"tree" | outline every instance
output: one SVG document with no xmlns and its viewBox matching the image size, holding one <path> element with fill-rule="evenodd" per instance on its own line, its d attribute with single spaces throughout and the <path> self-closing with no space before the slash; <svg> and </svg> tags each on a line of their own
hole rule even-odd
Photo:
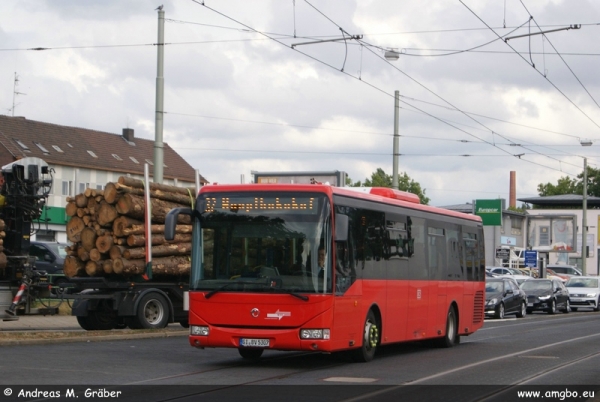
<svg viewBox="0 0 600 402">
<path fill-rule="evenodd" d="M 538 186 L 538 192 L 540 196 L 562 195 L 567 194 L 576 194 L 583 195 L 583 171 L 577 175 L 577 179 L 572 179 L 566 176 L 559 179 L 556 185 L 549 183 L 544 184 L 540 183 Z M 588 181 L 588 195 L 600 197 L 600 169 L 596 169 L 592 167 L 588 167 L 587 177 Z"/>
<path fill-rule="evenodd" d="M 366 178 L 364 182 L 358 181 L 352 184 L 352 180 L 347 176 L 346 183 L 347 186 L 356 187 L 383 187 L 392 188 L 392 175 L 386 174 L 384 170 L 378 167 L 377 170 L 373 172 L 370 179 Z M 422 204 L 428 205 L 430 199 L 425 194 L 425 189 L 422 189 L 420 184 L 409 177 L 405 171 L 404 173 L 398 175 L 398 188 L 400 190 L 412 193 L 418 196 Z"/>
<path fill-rule="evenodd" d="M 561 177 L 556 185 L 549 183 L 544 184 L 540 183 L 538 186 L 538 192 L 540 196 L 547 196 L 569 194 L 575 194 L 577 181 L 566 176 L 565 177 Z"/>
<path fill-rule="evenodd" d="M 600 169 L 596 169 L 592 167 L 588 166 L 587 169 L 587 185 L 588 195 L 598 197 L 600 197 Z M 583 171 L 576 177 L 580 180 L 577 183 L 577 194 L 583 194 Z"/>
</svg>

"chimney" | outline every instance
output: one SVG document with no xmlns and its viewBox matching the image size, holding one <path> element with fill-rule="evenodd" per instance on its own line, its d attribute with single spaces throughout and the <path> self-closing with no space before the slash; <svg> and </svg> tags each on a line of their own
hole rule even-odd
<svg viewBox="0 0 600 402">
<path fill-rule="evenodd" d="M 509 203 L 509 207 L 517 208 L 516 207 L 516 172 L 514 171 L 510 171 L 510 182 Z"/>
<path fill-rule="evenodd" d="M 124 139 L 130 142 L 133 142 L 134 140 L 134 130 L 130 128 L 124 128 L 122 131 L 122 135 Z"/>
</svg>

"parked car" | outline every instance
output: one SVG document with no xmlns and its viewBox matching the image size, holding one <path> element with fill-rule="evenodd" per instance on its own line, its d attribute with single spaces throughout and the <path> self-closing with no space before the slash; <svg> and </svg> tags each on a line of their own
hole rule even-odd
<svg viewBox="0 0 600 402">
<path fill-rule="evenodd" d="M 510 277 L 516 280 L 519 284 L 525 280 L 530 279 L 530 277 L 524 274 L 520 269 L 505 267 L 490 267 L 489 271 L 493 275 L 497 277 Z"/>
<path fill-rule="evenodd" d="M 49 275 L 50 283 L 56 286 L 67 281 L 63 273 L 63 269 L 64 261 L 67 255 L 65 248 L 69 245 L 68 244 L 56 242 L 44 242 L 32 241 L 30 244 L 29 255 L 35 258 L 34 269 L 38 271 L 44 271 Z"/>
<path fill-rule="evenodd" d="M 548 265 L 547 268 L 550 269 L 557 274 L 561 275 L 576 276 L 581 276 L 583 275 L 581 271 L 574 266 L 568 265 L 561 265 L 551 264 L 553 265 Z"/>
<path fill-rule="evenodd" d="M 555 278 L 549 279 L 543 279 L 539 278 L 528 280 L 522 283 L 521 288 L 527 295 L 527 313 L 534 311 L 545 311 L 554 315 L 558 310 L 568 314 L 571 310 L 570 303 L 569 292 L 561 280 Z"/>
<path fill-rule="evenodd" d="M 573 276 L 567 281 L 565 285 L 569 291 L 570 297 L 571 309 L 576 312 L 578 308 L 588 307 L 586 308 L 591 308 L 595 311 L 600 311 L 600 281 L 598 277 L 582 276 Z"/>
<path fill-rule="evenodd" d="M 485 315 L 501 319 L 508 314 L 515 314 L 521 319 L 526 313 L 526 296 L 514 279 L 507 277 L 501 278 L 486 278 L 486 294 Z"/>
<path fill-rule="evenodd" d="M 568 275 L 555 272 L 554 270 L 550 268 L 546 268 L 546 277 L 550 279 L 557 279 L 561 281 L 564 284 L 571 277 Z"/>
</svg>

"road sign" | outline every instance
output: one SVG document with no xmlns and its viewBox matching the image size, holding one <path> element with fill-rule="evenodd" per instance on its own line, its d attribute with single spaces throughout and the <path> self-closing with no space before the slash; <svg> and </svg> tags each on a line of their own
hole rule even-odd
<svg viewBox="0 0 600 402">
<path fill-rule="evenodd" d="M 537 266 L 538 252 L 535 250 L 525 250 L 524 253 L 524 262 L 526 267 L 532 268 L 536 268 Z"/>
<path fill-rule="evenodd" d="M 506 248 L 497 248 L 496 251 L 496 259 L 508 260 L 510 257 L 510 249 Z"/>
</svg>

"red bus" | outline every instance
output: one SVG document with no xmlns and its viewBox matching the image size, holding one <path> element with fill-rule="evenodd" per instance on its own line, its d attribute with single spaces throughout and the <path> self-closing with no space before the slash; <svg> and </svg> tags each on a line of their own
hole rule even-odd
<svg viewBox="0 0 600 402">
<path fill-rule="evenodd" d="M 251 184 L 247 185 L 208 185 L 201 189 L 194 209 L 180 208 L 172 210 L 166 218 L 165 237 L 172 240 L 179 214 L 190 215 L 194 224 L 189 296 L 190 345 L 199 348 L 225 347 L 236 348 L 244 359 L 259 359 L 265 349 L 325 352 L 350 351 L 355 361 L 370 361 L 379 345 L 409 341 L 430 339 L 444 347 L 458 345 L 461 336 L 473 333 L 483 325 L 485 274 L 483 226 L 479 217 L 420 204 L 416 195 L 386 188 L 342 188 L 319 184 Z"/>
</svg>

